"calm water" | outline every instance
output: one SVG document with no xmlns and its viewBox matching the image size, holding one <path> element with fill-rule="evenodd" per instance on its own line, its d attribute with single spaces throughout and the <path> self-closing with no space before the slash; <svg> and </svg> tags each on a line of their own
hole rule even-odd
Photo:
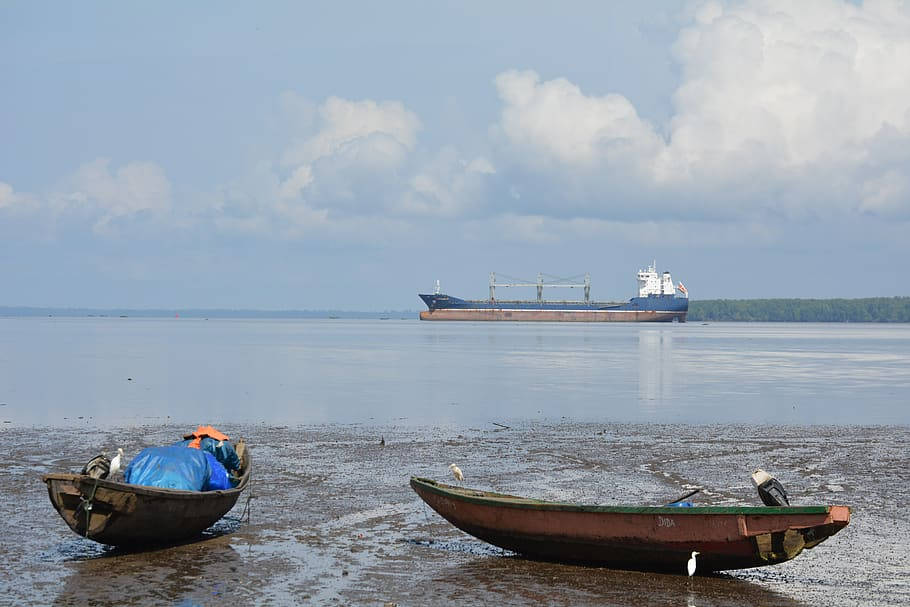
<svg viewBox="0 0 910 607">
<path fill-rule="evenodd" d="M 680 325 L 604 324 L 429 323 L 412 320 L 244 320 L 76 318 L 2 318 L 0 326 L 0 420 L 11 425 L 107 426 L 156 422 L 283 423 L 472 424 L 566 418 L 577 421 L 689 423 L 854 424 L 910 424 L 910 325 L 689 323 Z"/>
</svg>

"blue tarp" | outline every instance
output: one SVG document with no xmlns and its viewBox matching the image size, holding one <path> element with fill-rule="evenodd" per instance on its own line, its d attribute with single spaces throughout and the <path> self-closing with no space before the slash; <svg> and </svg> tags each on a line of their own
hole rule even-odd
<svg viewBox="0 0 910 607">
<path fill-rule="evenodd" d="M 210 468 L 210 475 L 207 481 L 203 487 L 203 491 L 230 489 L 232 485 L 229 479 L 228 473 L 224 466 L 209 452 L 203 451 L 204 455 L 208 461 Z"/>
<path fill-rule="evenodd" d="M 164 488 L 201 491 L 211 476 L 211 467 L 203 451 L 177 446 L 150 447 L 143 450 L 133 459 L 124 471 L 125 482 L 132 484 Z"/>
</svg>

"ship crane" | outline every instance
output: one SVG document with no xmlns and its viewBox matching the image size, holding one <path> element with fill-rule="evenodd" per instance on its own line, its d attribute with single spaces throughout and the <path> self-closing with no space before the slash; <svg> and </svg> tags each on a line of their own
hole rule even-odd
<svg viewBox="0 0 910 607">
<path fill-rule="evenodd" d="M 496 282 L 496 272 L 491 272 L 490 277 L 490 300 L 495 302 L 495 291 L 496 287 L 536 287 L 537 291 L 537 300 L 540 304 L 543 300 L 543 288 L 584 288 L 584 301 L 586 304 L 590 302 L 590 273 L 584 274 L 584 283 L 571 283 L 570 280 L 575 280 L 580 277 L 575 277 L 567 279 L 559 279 L 561 282 L 544 283 L 542 273 L 538 273 L 536 282 L 522 281 L 518 279 L 511 279 L 518 282 Z"/>
</svg>

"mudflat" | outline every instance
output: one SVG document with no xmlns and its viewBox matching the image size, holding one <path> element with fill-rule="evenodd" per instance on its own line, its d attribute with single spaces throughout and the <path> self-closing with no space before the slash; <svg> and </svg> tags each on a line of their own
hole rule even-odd
<svg viewBox="0 0 910 607">
<path fill-rule="evenodd" d="M 171 442 L 186 430 L 181 426 L 132 426 L 94 431 L 86 424 L 77 429 L 6 426 L 1 432 L 0 488 L 4 565 L 0 570 L 0 603 L 106 605 L 191 604 L 363 604 L 435 605 L 468 604 L 629 605 L 910 605 L 910 532 L 906 519 L 910 497 L 910 429 L 906 426 L 806 426 L 597 424 L 550 420 L 493 426 L 239 425 L 219 427 L 234 438 L 244 437 L 253 451 L 253 483 L 232 512 L 197 542 L 140 551 L 121 551 L 75 536 L 53 510 L 39 476 L 48 472 L 77 471 L 93 454 L 123 446 L 127 459 L 146 446 Z M 817 547 L 782 565 L 695 578 L 533 561 L 496 549 L 457 530 L 426 507 L 407 485 L 411 474 L 448 481 L 450 462 L 462 468 L 468 486 L 552 500 L 623 505 L 658 505 L 676 497 L 690 486 L 704 487 L 695 502 L 706 505 L 760 505 L 748 474 L 762 466 L 784 483 L 794 505 L 845 504 L 854 508 L 850 525 Z M 249 522 L 239 516 L 249 506 Z"/>
</svg>

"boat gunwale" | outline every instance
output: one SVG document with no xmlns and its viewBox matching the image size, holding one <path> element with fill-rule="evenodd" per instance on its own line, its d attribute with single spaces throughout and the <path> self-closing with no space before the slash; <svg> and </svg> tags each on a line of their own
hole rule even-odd
<svg viewBox="0 0 910 607">
<path fill-rule="evenodd" d="M 105 479 L 97 479 L 86 474 L 66 473 L 54 473 L 42 475 L 41 480 L 49 486 L 55 482 L 67 483 L 86 482 L 107 490 L 146 496 L 173 499 L 196 499 L 203 500 L 217 497 L 239 495 L 247 486 L 250 476 L 252 465 L 249 449 L 245 448 L 242 463 L 244 467 L 237 485 L 229 489 L 223 489 L 208 491 L 199 491 L 175 489 L 133 484 Z"/>
<path fill-rule="evenodd" d="M 48 474 L 42 476 L 42 481 L 46 483 L 57 482 L 85 482 L 93 484 L 97 480 L 97 488 L 141 495 L 179 499 L 201 499 L 224 495 L 230 495 L 241 492 L 246 484 L 224 490 L 202 491 L 182 490 L 130 484 L 125 482 L 97 479 L 88 475 L 76 474 Z"/>
<path fill-rule="evenodd" d="M 751 516 L 760 515 L 829 514 L 833 508 L 842 507 L 833 505 L 773 507 L 767 506 L 703 506 L 683 507 L 661 506 L 609 506 L 590 504 L 576 504 L 548 501 L 449 485 L 429 479 L 412 476 L 410 483 L 415 490 L 419 487 L 437 495 L 480 505 L 536 510 L 614 514 L 634 514 L 711 515 L 744 515 Z"/>
</svg>

